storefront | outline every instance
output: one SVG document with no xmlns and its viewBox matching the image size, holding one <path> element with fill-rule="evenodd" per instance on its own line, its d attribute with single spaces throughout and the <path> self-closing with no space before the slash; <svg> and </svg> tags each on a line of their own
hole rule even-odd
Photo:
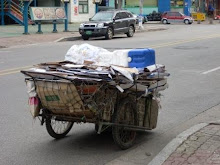
<svg viewBox="0 0 220 165">
<path fill-rule="evenodd" d="M 171 10 L 172 11 L 178 11 L 183 13 L 187 15 L 190 15 L 191 12 L 195 12 L 196 10 L 196 0 L 170 0 Z"/>
<path fill-rule="evenodd" d="M 90 17 L 91 18 L 95 13 L 95 4 L 90 0 L 72 0 L 71 2 L 70 0 L 69 15 L 69 21 L 72 22 L 77 22 L 88 21 Z"/>
<path fill-rule="evenodd" d="M 143 8 L 141 12 L 140 9 L 140 0 L 123 0 L 123 3 L 122 8 L 124 8 L 134 13 L 139 14 L 142 12 L 144 14 L 148 14 L 153 12 L 154 11 L 164 13 L 162 12 L 169 11 L 179 11 L 188 15 L 190 15 L 191 12 L 195 10 L 195 1 L 197 0 L 142 0 L 143 2 Z M 109 4 L 111 5 L 109 6 L 114 6 L 114 0 L 111 0 Z"/>
<path fill-rule="evenodd" d="M 143 0 L 143 8 L 142 13 L 144 14 L 148 14 L 153 12 L 154 11 L 158 12 L 158 0 Z M 140 12 L 140 0 L 124 0 L 124 4 L 123 8 L 124 8 L 134 13 L 139 14 Z"/>
<path fill-rule="evenodd" d="M 70 23 L 77 22 L 88 21 L 88 19 L 92 17 L 95 13 L 95 5 L 92 0 L 70 0 L 70 2 L 68 6 L 68 18 Z M 61 0 L 46 0 L 48 1 L 42 0 L 38 0 L 38 5 L 41 6 L 63 6 L 63 2 L 62 4 Z"/>
<path fill-rule="evenodd" d="M 220 1 L 218 0 L 206 0 L 206 5 L 207 3 L 206 7 L 207 5 L 206 10 L 208 10 L 208 7 L 210 3 L 211 3 L 211 4 L 214 8 L 215 10 L 214 15 L 220 15 Z"/>
</svg>

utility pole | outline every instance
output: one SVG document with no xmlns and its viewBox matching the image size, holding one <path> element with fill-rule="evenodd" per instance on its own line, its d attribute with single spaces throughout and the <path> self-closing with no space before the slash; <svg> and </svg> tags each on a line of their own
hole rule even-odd
<svg viewBox="0 0 220 165">
<path fill-rule="evenodd" d="M 122 1 L 124 0 L 118 0 L 118 9 L 122 9 Z"/>
<path fill-rule="evenodd" d="M 138 21 L 140 22 L 138 23 L 139 29 L 143 30 L 144 28 L 142 23 L 143 19 L 142 21 L 143 17 L 143 0 L 139 0 L 139 8 L 140 12 L 139 13 L 140 15 Z"/>
<path fill-rule="evenodd" d="M 115 3 L 115 9 L 121 9 L 122 8 L 122 4 L 123 0 L 116 0 L 114 1 Z"/>
<path fill-rule="evenodd" d="M 142 15 L 143 13 L 143 0 L 139 0 L 139 9 L 140 13 L 138 14 Z"/>
</svg>

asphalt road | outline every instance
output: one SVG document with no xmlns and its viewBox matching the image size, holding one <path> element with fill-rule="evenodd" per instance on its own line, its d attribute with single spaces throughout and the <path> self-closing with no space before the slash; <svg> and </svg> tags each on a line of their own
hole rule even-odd
<svg viewBox="0 0 220 165">
<path fill-rule="evenodd" d="M 38 119 L 33 120 L 28 110 L 26 88 L 24 81 L 24 76 L 17 71 L 40 62 L 63 60 L 65 54 L 71 45 L 85 43 L 82 41 L 42 44 L 6 49 L 0 49 L 0 128 L 1 132 L 0 137 L 0 164 L 9 165 L 15 164 L 18 165 L 44 165 L 69 164 L 101 165 L 109 162 L 135 149 L 136 150 L 143 144 L 152 142 L 156 144 L 147 150 L 151 158 L 155 156 L 169 141 L 174 135 L 168 135 L 163 141 L 153 141 L 159 136 L 191 118 L 220 103 L 220 49 L 219 45 L 220 41 L 220 25 L 168 25 L 169 29 L 163 31 L 140 33 L 136 33 L 133 38 L 126 38 L 124 35 L 115 37 L 113 40 L 94 39 L 87 41 L 87 43 L 105 48 L 111 50 L 127 48 L 146 48 L 150 47 L 156 49 L 156 57 L 157 63 L 165 64 L 167 69 L 171 74 L 169 81 L 170 88 L 163 92 L 164 96 L 161 101 L 162 108 L 159 115 L 158 127 L 153 131 L 140 134 L 136 142 L 134 147 L 126 151 L 122 151 L 115 146 L 110 133 L 98 135 L 95 133 L 93 124 L 75 124 L 68 137 L 61 140 L 53 140 L 47 133 L 45 127 L 40 126 Z M 134 158 L 139 159 L 138 155 L 132 155 Z"/>
</svg>

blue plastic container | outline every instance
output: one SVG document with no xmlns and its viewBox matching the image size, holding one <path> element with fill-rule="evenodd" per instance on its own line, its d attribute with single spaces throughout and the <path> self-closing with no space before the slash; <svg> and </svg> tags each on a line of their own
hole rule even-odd
<svg viewBox="0 0 220 165">
<path fill-rule="evenodd" d="M 130 68 L 136 67 L 137 68 L 142 68 L 152 65 L 156 64 L 155 63 L 155 51 L 152 49 L 133 49 L 128 52 L 128 57 L 132 58 L 131 59 L 131 60 L 128 65 L 129 65 Z"/>
</svg>

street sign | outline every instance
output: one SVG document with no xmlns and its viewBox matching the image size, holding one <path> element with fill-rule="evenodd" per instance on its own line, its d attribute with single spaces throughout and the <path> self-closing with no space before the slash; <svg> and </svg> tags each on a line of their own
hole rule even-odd
<svg viewBox="0 0 220 165">
<path fill-rule="evenodd" d="M 66 15 L 64 7 L 31 7 L 30 9 L 31 19 L 35 21 L 52 20 L 66 19 L 67 18 Z"/>
</svg>

